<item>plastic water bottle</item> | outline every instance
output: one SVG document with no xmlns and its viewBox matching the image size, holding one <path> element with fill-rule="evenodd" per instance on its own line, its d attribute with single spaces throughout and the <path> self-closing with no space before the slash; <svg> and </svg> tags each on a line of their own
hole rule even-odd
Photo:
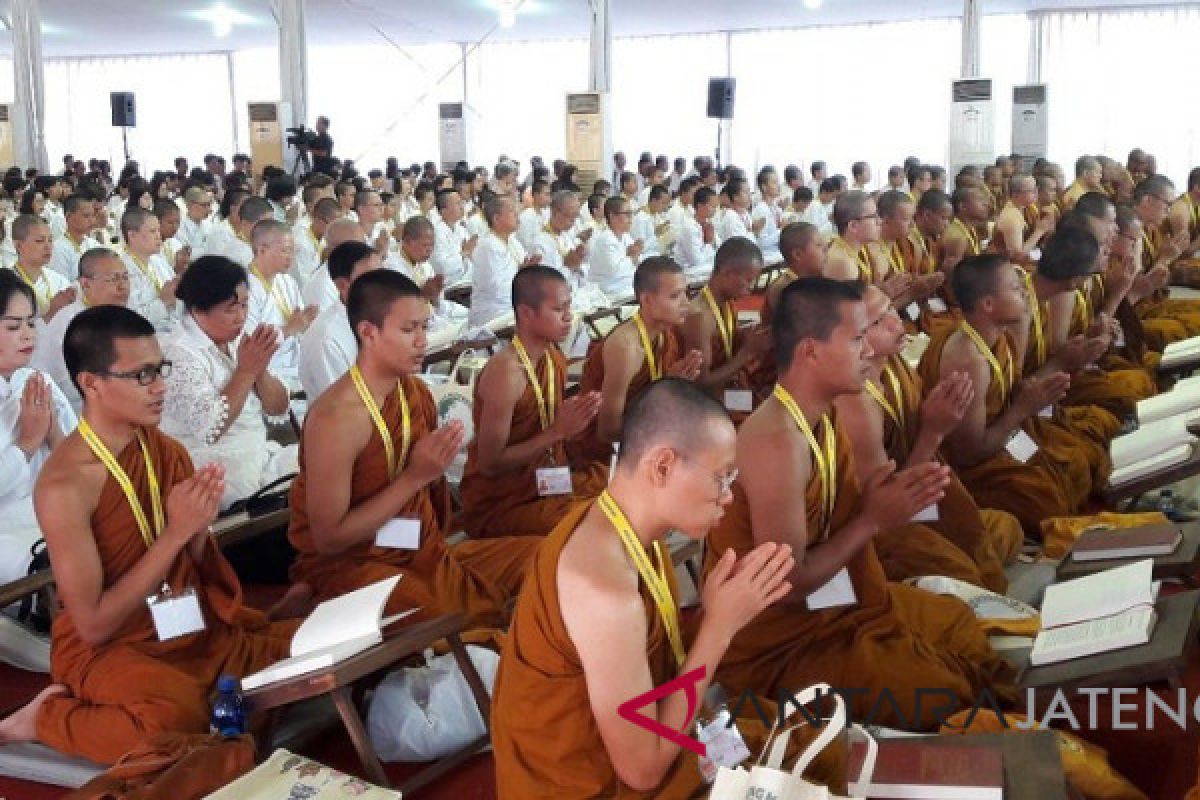
<svg viewBox="0 0 1200 800">
<path fill-rule="evenodd" d="M 1169 519 L 1173 521 L 1177 514 L 1175 499 L 1171 489 L 1162 489 L 1157 502 L 1157 510 Z"/>
<path fill-rule="evenodd" d="M 218 694 L 213 703 L 210 724 L 210 731 L 223 737 L 236 737 L 246 732 L 246 724 L 244 704 L 240 689 L 239 679 L 229 675 L 222 675 L 218 682 Z"/>
</svg>

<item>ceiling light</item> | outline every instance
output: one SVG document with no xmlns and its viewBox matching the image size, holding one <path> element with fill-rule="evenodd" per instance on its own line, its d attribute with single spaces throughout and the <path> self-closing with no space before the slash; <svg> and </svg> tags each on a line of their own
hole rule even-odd
<svg viewBox="0 0 1200 800">
<path fill-rule="evenodd" d="M 499 23 L 501 27 L 510 28 L 514 26 L 516 21 L 516 13 L 514 9 L 510 8 L 502 8 L 499 13 Z"/>
<path fill-rule="evenodd" d="M 811 10 L 817 10 L 822 4 L 822 0 L 803 0 L 803 4 L 806 9 Z"/>
<path fill-rule="evenodd" d="M 218 38 L 224 38 L 230 35 L 236 25 L 254 24 L 256 20 L 250 16 L 227 6 L 222 2 L 218 2 L 209 9 L 189 14 L 198 19 L 208 22 L 212 27 L 213 35 Z"/>
</svg>

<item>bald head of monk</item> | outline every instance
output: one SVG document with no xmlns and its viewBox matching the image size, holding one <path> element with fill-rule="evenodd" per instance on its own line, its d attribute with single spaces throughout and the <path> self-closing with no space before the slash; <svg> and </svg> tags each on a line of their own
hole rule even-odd
<svg viewBox="0 0 1200 800">
<path fill-rule="evenodd" d="M 911 197 L 905 192 L 890 190 L 880 194 L 876 203 L 880 221 L 880 239 L 885 242 L 895 242 L 906 236 L 915 216 L 916 206 Z"/>
<path fill-rule="evenodd" d="M 851 190 L 840 195 L 835 202 L 833 214 L 833 221 L 840 235 L 852 244 L 862 244 L 877 241 L 880 235 L 879 215 L 877 212 L 874 199 L 866 192 Z"/>
<path fill-rule="evenodd" d="M 271 217 L 258 220 L 252 229 L 251 242 L 254 252 L 254 265 L 268 281 L 276 275 L 288 270 L 292 265 L 295 250 L 294 239 L 290 226 Z"/>
<path fill-rule="evenodd" d="M 534 265 L 518 270 L 512 281 L 512 299 L 516 322 L 516 331 L 524 343 L 534 340 L 542 342 L 564 342 L 571 332 L 573 317 L 571 306 L 571 291 L 565 277 L 556 268 L 540 265 Z"/>
<path fill-rule="evenodd" d="M 1102 186 L 1103 169 L 1098 159 L 1092 156 L 1084 155 L 1076 160 L 1075 169 L 1076 180 L 1083 186 L 1090 190 L 1100 190 Z"/>
<path fill-rule="evenodd" d="M 736 431 L 725 409 L 709 395 L 690 381 L 669 377 L 653 383 L 636 396 L 624 410 L 618 457 L 610 491 L 618 500 L 626 491 L 655 497 L 654 507 L 671 510 L 672 526 L 694 539 L 702 538 L 721 518 L 724 506 L 732 499 L 729 488 L 735 474 Z M 701 498 L 711 498 L 711 502 L 697 502 Z"/>
<path fill-rule="evenodd" d="M 351 284 L 346 303 L 348 320 L 359 347 L 360 366 L 368 362 L 379 372 L 398 377 L 419 372 L 422 367 L 427 341 L 426 330 L 430 312 L 428 303 L 415 283 L 401 273 L 388 269 L 378 269 L 362 275 Z"/>
<path fill-rule="evenodd" d="M 1052 237 L 1044 244 L 1037 270 L 1038 277 L 1053 284 L 1058 291 L 1068 291 L 1080 288 L 1088 277 L 1101 268 L 1100 247 L 1096 238 L 1086 224 L 1080 225 L 1069 224 L 1060 226 Z"/>
<path fill-rule="evenodd" d="M 251 236 L 253 228 L 259 221 L 273 217 L 274 212 L 270 202 L 265 197 L 251 196 L 246 198 L 238 210 L 238 233 L 248 240 Z"/>
<path fill-rule="evenodd" d="M 974 187 L 958 188 L 951 197 L 951 201 L 954 215 L 968 224 L 981 224 L 987 221 L 989 213 L 989 205 L 983 189 Z"/>
<path fill-rule="evenodd" d="M 1015 174 L 1008 180 L 1008 190 L 1009 198 L 1016 208 L 1023 209 L 1037 202 L 1038 196 L 1037 182 L 1031 175 Z"/>
<path fill-rule="evenodd" d="M 963 312 L 968 318 L 978 315 L 999 326 L 1017 326 L 1026 318 L 1028 307 L 1028 295 L 1020 275 L 1009 260 L 998 254 L 987 253 L 966 258 L 956 266 L 952 279 L 953 291 Z"/>
<path fill-rule="evenodd" d="M 1095 238 L 1102 247 L 1111 247 L 1112 241 L 1117 234 L 1116 213 L 1116 206 L 1110 198 L 1100 192 L 1089 192 L 1080 197 L 1073 210 L 1075 214 L 1084 217 Z"/>
<path fill-rule="evenodd" d="M 874 364 L 879 365 L 901 352 L 907 340 L 907 332 L 889 297 L 878 286 L 870 285 L 864 289 L 863 299 L 867 322 L 866 341 L 873 353 L 871 359 Z"/>
<path fill-rule="evenodd" d="M 344 217 L 338 216 L 328 224 L 324 235 L 325 245 L 325 258 L 339 245 L 347 241 L 365 241 L 365 235 L 360 225 L 355 221 Z"/>
<path fill-rule="evenodd" d="M 84 417 L 133 425 L 156 426 L 161 417 L 166 389 L 163 372 L 170 369 L 164 361 L 152 324 L 135 312 L 117 305 L 103 305 L 84 310 L 71 321 L 66 330 L 63 345 L 64 360 L 68 373 L 84 400 Z"/>
<path fill-rule="evenodd" d="M 1135 188 L 1133 196 L 1134 206 L 1145 227 L 1158 227 L 1162 225 L 1168 214 L 1170 205 L 1174 199 L 1174 185 L 1169 179 L 1162 175 L 1150 175 L 1139 183 Z"/>
<path fill-rule="evenodd" d="M 814 276 L 822 274 L 826 257 L 826 247 L 818 229 L 809 222 L 793 222 L 784 227 L 780 234 L 779 247 L 786 267 L 798 276 Z"/>
<path fill-rule="evenodd" d="M 344 305 L 347 301 L 349 288 L 360 275 L 381 268 L 381 260 L 376 250 L 361 241 L 346 241 L 333 249 L 329 256 L 328 263 L 329 274 L 337 288 L 340 300 Z"/>
<path fill-rule="evenodd" d="M 764 266 L 762 252 L 756 243 L 744 237 L 734 237 L 721 244 L 715 256 L 713 272 L 708 282 L 710 288 L 720 301 L 735 301 L 745 297 L 751 292 Z"/>
<path fill-rule="evenodd" d="M 414 264 L 419 264 L 427 261 L 432 255 L 436 241 L 435 230 L 431 221 L 425 216 L 415 215 L 406 220 L 401 231 L 401 247 L 404 257 Z"/>
<path fill-rule="evenodd" d="M 325 236 L 330 225 L 341 216 L 342 212 L 340 206 L 334 198 L 322 195 L 316 202 L 310 215 L 310 224 L 315 237 L 319 240 Z"/>
<path fill-rule="evenodd" d="M 668 256 L 653 256 L 646 259 L 636 268 L 633 278 L 634 293 L 639 305 L 639 314 L 648 326 L 662 329 L 683 324 L 688 308 L 687 285 L 682 268 Z"/>
<path fill-rule="evenodd" d="M 915 224 L 922 235 L 936 240 L 941 237 L 952 220 L 954 215 L 954 209 L 949 196 L 937 189 L 933 189 L 923 194 L 917 204 L 914 219 Z"/>
<path fill-rule="evenodd" d="M 804 277 L 793 282 L 784 289 L 772 318 L 772 338 L 781 382 L 791 385 L 809 384 L 815 392 L 827 399 L 860 391 L 871 367 L 872 352 L 866 341 L 866 315 L 861 284 L 818 277 Z"/>
</svg>

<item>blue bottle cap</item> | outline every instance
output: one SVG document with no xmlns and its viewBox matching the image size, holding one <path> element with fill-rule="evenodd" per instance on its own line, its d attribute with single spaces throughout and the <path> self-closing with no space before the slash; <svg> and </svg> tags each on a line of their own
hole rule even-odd
<svg viewBox="0 0 1200 800">
<path fill-rule="evenodd" d="M 218 681 L 217 687 L 219 692 L 236 692 L 240 687 L 240 682 L 238 678 L 230 675 L 222 675 Z"/>
</svg>

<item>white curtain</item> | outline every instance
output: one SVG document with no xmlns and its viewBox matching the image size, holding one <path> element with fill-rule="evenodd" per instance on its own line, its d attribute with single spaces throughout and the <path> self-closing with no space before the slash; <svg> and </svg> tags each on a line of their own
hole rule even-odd
<svg viewBox="0 0 1200 800">
<path fill-rule="evenodd" d="M 124 161 L 120 128 L 111 127 L 110 91 L 131 91 L 135 94 L 137 126 L 127 130 L 131 155 L 142 164 L 144 175 L 155 169 L 169 169 L 175 156 L 185 156 L 195 166 L 205 153 L 232 154 L 234 146 L 230 121 L 232 111 L 227 57 L 223 54 L 109 57 L 46 60 L 46 144 L 55 166 L 67 151 L 82 159 L 94 157 L 108 159 L 117 172 Z"/>
<path fill-rule="evenodd" d="M 1041 78 L 1048 86 L 1050 156 L 1072 175 L 1074 159 L 1084 153 L 1109 155 L 1123 162 L 1129 150 L 1137 146 L 1156 156 L 1158 171 L 1171 177 L 1182 191 L 1189 169 L 1200 162 L 1200 107 L 1196 99 L 1196 48 L 1200 40 L 1200 8 L 1165 10 L 1054 13 L 1043 16 Z"/>
<path fill-rule="evenodd" d="M 41 43 L 41 24 L 39 0 L 15 0 L 12 4 L 11 26 L 14 61 L 20 67 L 15 73 L 13 127 L 15 160 L 22 165 L 36 166 L 44 171 L 49 165 L 45 138 L 45 95 L 44 72 Z"/>
</svg>

